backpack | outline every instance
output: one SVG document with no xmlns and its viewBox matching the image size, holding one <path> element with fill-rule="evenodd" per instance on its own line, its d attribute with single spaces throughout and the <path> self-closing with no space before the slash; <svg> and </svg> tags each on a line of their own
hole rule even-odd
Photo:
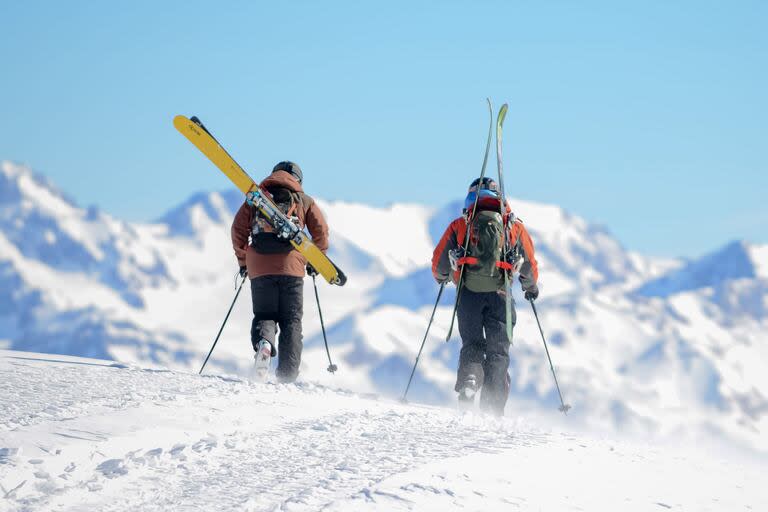
<svg viewBox="0 0 768 512">
<path fill-rule="evenodd" d="M 286 254 L 294 249 L 288 240 L 278 238 L 273 228 L 260 213 L 254 208 L 251 230 L 251 245 L 258 254 Z M 304 218 L 303 203 L 301 195 L 283 187 L 272 186 L 274 187 L 266 187 L 266 191 L 271 195 L 272 200 L 278 208 L 284 214 L 302 230 L 304 226 L 303 219 Z"/>
<path fill-rule="evenodd" d="M 466 254 L 461 260 L 464 265 L 464 284 L 471 292 L 494 292 L 504 288 L 504 271 L 509 265 L 503 261 L 504 224 L 502 216 L 498 211 L 478 210 L 469 222 L 466 236 L 470 236 Z"/>
</svg>

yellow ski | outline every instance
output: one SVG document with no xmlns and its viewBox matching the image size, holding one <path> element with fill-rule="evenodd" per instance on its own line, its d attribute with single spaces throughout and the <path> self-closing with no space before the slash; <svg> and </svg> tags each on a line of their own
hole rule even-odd
<svg viewBox="0 0 768 512">
<path fill-rule="evenodd" d="M 254 205 L 275 230 L 279 237 L 287 239 L 329 283 L 343 286 L 347 280 L 345 274 L 311 241 L 310 237 L 281 212 L 268 195 L 262 192 L 258 185 L 236 162 L 223 148 L 198 119 L 194 116 L 190 119 L 182 115 L 174 117 L 174 127 L 191 142 L 241 190 L 250 204 Z"/>
</svg>

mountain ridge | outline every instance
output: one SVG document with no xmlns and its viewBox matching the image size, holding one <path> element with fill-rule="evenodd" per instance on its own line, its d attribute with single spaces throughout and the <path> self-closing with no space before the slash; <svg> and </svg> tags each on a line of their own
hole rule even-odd
<svg viewBox="0 0 768 512">
<path fill-rule="evenodd" d="M 767 247 L 741 242 L 688 262 L 650 257 L 628 251 L 603 228 L 554 206 L 512 199 L 513 208 L 525 221 L 536 245 L 541 274 L 540 314 L 566 400 L 575 407 L 568 421 L 590 428 L 660 433 L 689 428 L 691 432 L 713 430 L 731 441 L 768 450 L 758 433 L 768 425 L 765 367 L 768 362 L 768 295 L 761 258 Z M 234 294 L 236 263 L 229 238 L 229 224 L 243 197 L 233 191 L 197 193 L 152 223 L 128 223 L 92 208 L 83 209 L 63 198 L 47 180 L 36 181 L 32 170 L 4 162 L 0 167 L 0 347 L 101 357 L 195 371 L 209 347 Z M 461 214 L 458 200 L 437 209 L 411 203 L 382 208 L 317 199 L 331 224 L 332 256 L 351 277 L 345 288 L 321 286 L 319 291 L 333 356 L 342 371 L 333 377 L 336 384 L 360 391 L 399 394 L 415 357 L 438 289 L 428 272 L 432 248 L 448 222 Z M 516 285 L 514 295 L 519 308 L 511 365 L 512 384 L 510 409 L 544 418 L 558 401 L 536 325 Z M 451 402 L 458 341 L 444 342 L 455 292 L 451 286 L 440 303 L 411 392 L 412 399 L 441 403 Z M 248 370 L 250 307 L 247 296 L 240 299 L 210 365 L 210 371 L 237 373 Z M 311 281 L 305 280 L 305 355 L 301 374 L 321 383 L 329 379 Z M 724 259 L 735 271 L 718 274 Z M 44 199 L 61 202 L 52 210 Z"/>
</svg>

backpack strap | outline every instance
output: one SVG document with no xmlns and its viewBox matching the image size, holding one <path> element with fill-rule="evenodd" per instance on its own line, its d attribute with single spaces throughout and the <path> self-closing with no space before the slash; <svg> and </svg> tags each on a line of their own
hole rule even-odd
<svg viewBox="0 0 768 512">
<path fill-rule="evenodd" d="M 457 266 L 470 265 L 474 265 L 478 264 L 478 259 L 474 257 L 468 256 L 463 257 L 456 260 Z M 495 264 L 496 267 L 503 270 L 512 271 L 514 268 L 512 264 L 504 261 L 497 261 Z"/>
<path fill-rule="evenodd" d="M 287 217 L 291 218 L 297 210 L 299 205 L 299 202 L 294 194 L 291 194 L 291 199 L 292 199 L 290 208 L 289 209 L 286 213 Z"/>
<path fill-rule="evenodd" d="M 474 265 L 478 264 L 478 259 L 474 257 L 469 256 L 465 256 L 460 258 L 456 261 L 457 265 L 457 266 L 470 265 Z"/>
<path fill-rule="evenodd" d="M 464 225 L 464 229 L 457 229 L 456 235 L 457 245 L 462 248 L 463 248 L 467 232 L 468 232 L 470 228 L 470 224 L 469 220 L 468 215 L 463 215 Z"/>
<path fill-rule="evenodd" d="M 299 218 L 299 227 L 303 229 L 306 224 L 306 217 L 310 207 L 311 207 L 314 202 L 311 197 L 302 192 L 293 192 L 292 195 L 296 208 L 295 216 Z"/>
</svg>

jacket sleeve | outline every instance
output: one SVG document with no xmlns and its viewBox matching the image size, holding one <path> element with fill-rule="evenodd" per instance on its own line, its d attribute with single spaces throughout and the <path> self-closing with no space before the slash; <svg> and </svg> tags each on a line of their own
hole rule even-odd
<svg viewBox="0 0 768 512">
<path fill-rule="evenodd" d="M 441 238 L 433 253 L 432 262 L 432 270 L 433 276 L 438 282 L 443 280 L 449 276 L 452 270 L 450 265 L 449 252 L 458 246 L 457 237 L 457 223 L 463 219 L 456 219 L 447 228 Z"/>
<path fill-rule="evenodd" d="M 246 203 L 243 204 L 235 215 L 231 229 L 231 236 L 233 248 L 238 262 L 240 266 L 246 266 L 246 255 L 252 220 L 252 208 Z"/>
<path fill-rule="evenodd" d="M 325 253 L 329 246 L 329 228 L 322 212 L 315 202 L 313 200 L 306 212 L 305 219 L 305 224 L 312 238 L 312 242 L 323 252 Z"/>
<path fill-rule="evenodd" d="M 526 291 L 538 283 L 538 265 L 535 256 L 534 246 L 530 236 L 522 222 L 517 221 L 513 227 L 513 236 L 517 235 L 517 246 L 519 253 L 524 259 L 519 272 L 519 280 L 524 291 Z"/>
</svg>

